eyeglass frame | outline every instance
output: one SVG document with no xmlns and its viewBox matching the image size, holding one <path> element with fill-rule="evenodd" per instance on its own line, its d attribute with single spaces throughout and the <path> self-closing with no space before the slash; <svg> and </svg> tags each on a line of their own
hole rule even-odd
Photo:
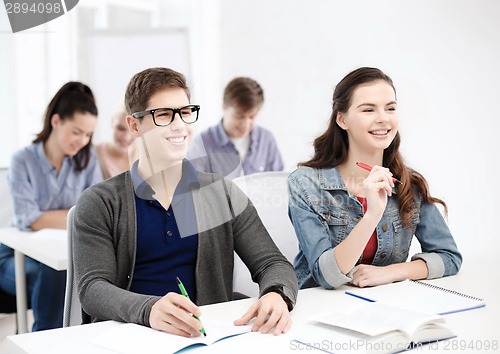
<svg viewBox="0 0 500 354">
<path fill-rule="evenodd" d="M 200 107 L 199 105 L 188 105 L 178 108 L 171 108 L 165 107 L 142 111 L 136 112 L 131 114 L 134 118 L 139 119 L 144 117 L 147 115 L 151 114 L 153 122 L 156 126 L 162 127 L 169 126 L 175 119 L 176 114 L 178 114 L 181 120 L 186 124 L 193 124 L 198 120 Z M 164 109 L 172 110 L 173 114 L 171 120 L 168 124 L 163 125 L 157 124 L 154 113 L 157 111 Z M 183 118 L 181 114 L 181 110 L 189 107 L 195 110 L 191 111 L 196 113 L 196 119 L 192 122 L 186 122 Z"/>
</svg>

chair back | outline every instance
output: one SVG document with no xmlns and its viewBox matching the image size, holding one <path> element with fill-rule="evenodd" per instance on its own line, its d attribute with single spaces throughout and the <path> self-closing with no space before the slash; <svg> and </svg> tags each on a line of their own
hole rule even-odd
<svg viewBox="0 0 500 354">
<path fill-rule="evenodd" d="M 67 276 L 65 298 L 63 320 L 63 327 L 67 327 L 82 324 L 82 313 L 81 304 L 78 296 L 76 280 L 74 275 L 73 254 L 73 242 L 72 238 L 73 226 L 73 217 L 75 206 L 74 206 L 69 210 L 67 220 L 68 242 L 68 253 Z"/>
<path fill-rule="evenodd" d="M 263 223 L 276 245 L 285 257 L 293 264 L 293 261 L 298 252 L 298 243 L 293 226 L 288 216 L 288 204 L 287 181 L 289 172 L 263 172 L 239 177 L 232 180 L 236 185 L 245 192 L 254 205 Z M 251 297 L 258 297 L 259 293 L 258 285 L 252 281 L 250 273 L 239 257 L 235 253 L 235 260 L 233 276 L 233 291 L 244 294 Z"/>
</svg>

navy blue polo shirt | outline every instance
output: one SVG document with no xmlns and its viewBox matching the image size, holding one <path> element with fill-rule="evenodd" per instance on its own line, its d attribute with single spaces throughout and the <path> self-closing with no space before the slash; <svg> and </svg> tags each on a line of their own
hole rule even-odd
<svg viewBox="0 0 500 354">
<path fill-rule="evenodd" d="M 195 269 L 197 256 L 198 238 L 196 218 L 191 190 L 199 188 L 199 183 L 195 169 L 189 161 L 185 159 L 182 164 L 182 176 L 176 189 L 170 206 L 167 211 L 154 197 L 154 192 L 150 185 L 139 174 L 137 169 L 138 161 L 131 167 L 131 174 L 134 185 L 135 192 L 137 227 L 137 246 L 134 273 L 130 291 L 142 294 L 162 296 L 169 292 L 180 292 L 176 282 L 176 276 L 181 279 L 192 301 L 196 300 Z M 166 178 L 168 178 L 168 171 L 166 171 Z"/>
</svg>

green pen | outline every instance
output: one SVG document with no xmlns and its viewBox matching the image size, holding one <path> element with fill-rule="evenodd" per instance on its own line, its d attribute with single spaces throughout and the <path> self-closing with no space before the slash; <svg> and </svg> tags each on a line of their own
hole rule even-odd
<svg viewBox="0 0 500 354">
<path fill-rule="evenodd" d="M 179 278 L 180 277 L 176 277 L 177 283 L 178 286 L 182 294 L 183 295 L 187 298 L 189 299 L 189 296 L 183 284 Z M 199 331 L 205 336 L 206 336 L 206 333 L 204 327 L 201 327 L 203 328 Z M 197 316 L 193 315 L 194 318 L 201 322 L 201 321 Z"/>
</svg>

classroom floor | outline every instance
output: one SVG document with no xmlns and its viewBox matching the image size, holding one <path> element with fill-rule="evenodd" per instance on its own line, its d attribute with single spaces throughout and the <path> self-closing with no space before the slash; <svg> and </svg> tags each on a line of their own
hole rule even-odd
<svg viewBox="0 0 500 354">
<path fill-rule="evenodd" d="M 13 351 L 8 348 L 12 348 L 12 344 L 6 337 L 10 335 L 14 335 L 16 331 L 16 320 L 15 315 L 0 315 L 0 354 L 9 354 Z M 31 328 L 33 321 L 33 314 L 31 310 L 28 313 L 28 328 Z"/>
</svg>

